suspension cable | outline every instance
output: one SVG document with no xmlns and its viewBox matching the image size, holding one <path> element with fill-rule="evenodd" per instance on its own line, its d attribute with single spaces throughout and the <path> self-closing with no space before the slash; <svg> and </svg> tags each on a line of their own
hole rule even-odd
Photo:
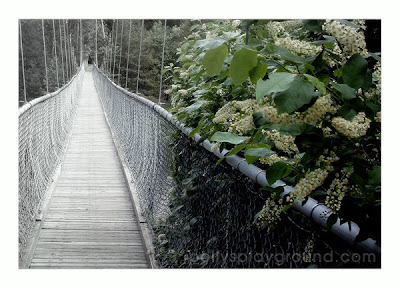
<svg viewBox="0 0 400 288">
<path fill-rule="evenodd" d="M 67 45 L 66 28 L 66 20 L 62 22 L 65 24 L 63 25 L 64 35 L 64 41 L 65 51 L 66 65 L 65 65 L 67 77 L 67 83 L 69 79 L 69 75 L 68 66 L 69 68 L 68 59 L 68 52 Z"/>
<path fill-rule="evenodd" d="M 127 88 L 128 84 L 128 80 L 129 64 L 130 49 L 131 35 L 132 25 L 132 21 L 130 18 L 130 24 L 128 40 L 128 48 L 127 55 L 126 72 L 126 79 L 125 88 Z"/>
<path fill-rule="evenodd" d="M 144 19 L 142 19 L 141 33 L 140 36 L 139 52 L 138 61 L 138 65 L 137 80 L 136 93 L 138 93 L 139 82 L 140 70 L 140 61 L 141 55 L 142 41 L 144 26 Z"/>
<path fill-rule="evenodd" d="M 59 24 L 60 36 L 60 46 L 61 56 L 62 64 L 63 80 L 63 84 L 64 86 L 66 82 L 65 81 L 64 63 L 63 55 L 62 42 L 62 35 L 61 26 L 61 22 L 62 21 L 58 20 Z"/>
<path fill-rule="evenodd" d="M 49 90 L 48 77 L 47 65 L 46 52 L 45 37 L 44 28 L 44 21 L 42 18 L 42 33 L 43 37 L 44 57 L 45 68 L 46 76 L 46 82 L 47 94 L 49 94 Z"/>
<path fill-rule="evenodd" d="M 58 90 L 60 87 L 59 79 L 58 64 L 57 47 L 57 45 L 55 29 L 54 18 L 52 21 L 53 27 L 54 45 L 55 53 L 56 69 L 57 86 Z"/>
<path fill-rule="evenodd" d="M 121 34 L 120 51 L 119 67 L 118 72 L 118 85 L 120 85 L 120 74 L 121 66 L 122 52 L 122 48 L 123 32 L 124 24 L 123 20 L 121 20 L 122 24 L 121 25 L 122 29 L 121 30 Z"/>
<path fill-rule="evenodd" d="M 117 39 L 118 35 L 118 18 L 116 21 L 116 28 L 115 43 L 114 54 L 113 65 L 112 74 L 113 78 L 113 82 L 114 82 L 115 74 L 115 69 L 116 55 L 117 43 L 118 37 Z"/>
<path fill-rule="evenodd" d="M 80 19 L 79 22 L 79 33 L 80 39 L 79 43 L 80 47 L 80 60 L 79 65 L 81 66 L 83 62 L 83 30 L 82 19 Z"/>
<path fill-rule="evenodd" d="M 166 29 L 167 19 L 165 19 L 164 26 L 164 36 L 163 40 L 162 55 L 161 67 L 160 76 L 160 82 L 159 97 L 158 104 L 161 105 L 161 101 L 162 87 L 162 78 L 164 62 L 165 51 L 166 33 Z"/>
<path fill-rule="evenodd" d="M 96 32 L 95 47 L 95 61 L 96 65 L 98 65 L 97 58 L 97 37 L 98 31 L 97 22 L 97 18 L 95 21 L 96 28 Z"/>
<path fill-rule="evenodd" d="M 25 74 L 24 69 L 25 71 L 24 64 L 23 46 L 22 37 L 22 30 L 21 25 L 22 27 L 21 20 L 19 20 L 20 39 L 20 48 L 21 52 L 22 66 L 23 86 L 24 90 L 24 104 L 27 103 L 26 88 Z"/>
<path fill-rule="evenodd" d="M 110 78 L 111 76 L 112 60 L 113 50 L 114 32 L 113 34 L 114 30 L 114 24 L 115 20 L 113 20 L 113 23 L 111 33 L 111 41 L 109 49 L 110 49 L 109 58 L 109 63 L 108 74 Z"/>
</svg>

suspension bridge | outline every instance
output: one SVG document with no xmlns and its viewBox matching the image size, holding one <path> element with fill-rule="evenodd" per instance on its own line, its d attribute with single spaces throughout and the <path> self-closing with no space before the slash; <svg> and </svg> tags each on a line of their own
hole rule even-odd
<svg viewBox="0 0 400 288">
<path fill-rule="evenodd" d="M 183 125 L 162 107 L 117 85 L 95 65 L 82 60 L 75 76 L 60 89 L 25 104 L 19 109 L 19 220 L 20 268 L 158 268 L 153 243 L 159 240 L 152 229 L 159 219 L 166 219 L 170 213 L 170 190 L 175 186 L 170 176 L 175 153 L 171 147 L 171 138 L 173 133 L 189 136 L 192 129 Z M 225 234 L 225 250 L 231 252 L 250 251 L 261 248 L 257 239 L 262 239 L 262 250 L 296 253 L 299 232 L 293 232 L 296 225 L 291 219 L 281 232 L 267 236 L 250 230 L 243 232 L 243 239 L 237 235 L 242 228 L 239 223 L 230 228 L 240 241 Z M 355 238 L 360 230 L 353 224 L 351 230 L 347 224 L 335 223 L 330 230 L 348 245 L 354 245 L 380 255 L 380 246 L 371 238 L 355 245 Z M 235 155 L 226 158 L 227 166 L 232 166 L 238 173 L 247 177 L 260 186 L 268 186 L 265 171 Z M 296 209 L 326 228 L 326 218 L 320 217 L 331 211 L 311 198 L 303 205 L 297 204 Z M 242 209 L 248 218 L 253 217 L 258 205 L 251 194 L 244 200 L 233 194 L 234 200 L 227 200 L 229 207 L 229 217 L 241 217 L 233 205 L 239 206 L 243 203 L 248 203 Z M 203 153 L 221 158 L 230 151 L 212 149 L 213 144 L 196 134 L 191 137 L 203 147 Z M 199 241 L 211 241 L 210 233 L 218 233 L 218 225 L 214 222 L 199 230 L 198 235 L 208 235 L 206 240 L 199 236 Z M 294 188 L 278 180 L 273 186 L 284 186 L 285 195 Z"/>
</svg>

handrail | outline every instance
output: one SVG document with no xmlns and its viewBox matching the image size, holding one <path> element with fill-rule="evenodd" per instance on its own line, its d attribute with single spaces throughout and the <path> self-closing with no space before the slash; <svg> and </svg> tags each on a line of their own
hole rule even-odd
<svg viewBox="0 0 400 288">
<path fill-rule="evenodd" d="M 266 171 L 253 164 L 248 164 L 245 159 L 236 155 L 225 157 L 225 160 L 228 164 L 248 177 L 257 183 L 262 187 L 271 187 L 273 188 L 281 186 L 284 188 L 284 192 L 280 195 L 282 198 L 295 189 L 293 186 L 287 185 L 284 181 L 280 180 L 270 185 L 266 178 Z M 361 242 L 355 242 L 356 237 L 360 231 L 359 227 L 356 222 L 351 222 L 351 226 L 347 223 L 340 224 L 339 218 L 336 223 L 332 225 L 330 231 L 350 245 L 353 245 L 363 250 L 374 253 L 379 256 L 381 255 L 381 246 L 374 239 L 369 238 Z M 325 229 L 327 225 L 328 216 L 333 213 L 332 210 L 310 197 L 303 206 L 301 202 L 295 202 L 293 206 L 297 211 L 310 218 Z M 182 123 L 174 118 L 172 114 L 157 104 L 143 97 L 129 91 L 119 86 L 112 81 L 96 66 L 95 67 L 98 71 L 111 82 L 113 86 L 121 91 L 125 94 L 132 97 L 158 112 L 164 118 L 190 138 L 189 134 L 192 132 L 193 128 L 187 127 Z M 202 137 L 197 133 L 191 137 L 194 140 L 201 146 L 221 159 L 230 151 L 226 149 L 213 151 L 213 144 L 207 139 L 199 143 L 198 142 Z"/>
<path fill-rule="evenodd" d="M 57 90 L 53 92 L 49 93 L 37 98 L 31 100 L 20 107 L 19 108 L 19 116 L 20 116 L 27 111 L 32 107 L 48 99 L 57 95 L 67 88 L 69 86 L 70 86 L 74 79 L 79 75 L 80 71 L 78 71 L 78 72 L 74 74 L 72 78 L 63 86 Z M 79 70 L 84 69 L 86 69 L 87 65 L 87 60 L 85 60 L 84 65 L 81 66 Z"/>
</svg>

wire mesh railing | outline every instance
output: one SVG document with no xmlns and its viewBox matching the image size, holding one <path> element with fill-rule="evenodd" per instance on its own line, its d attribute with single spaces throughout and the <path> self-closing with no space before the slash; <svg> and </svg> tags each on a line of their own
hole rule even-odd
<svg viewBox="0 0 400 288">
<path fill-rule="evenodd" d="M 106 76 L 95 67 L 94 72 L 95 84 L 102 101 L 106 114 L 112 130 L 121 148 L 124 155 L 124 160 L 128 167 L 136 189 L 139 198 L 141 210 L 149 223 L 153 223 L 156 218 L 165 218 L 169 213 L 169 209 L 168 205 L 169 197 L 167 191 L 172 187 L 172 183 L 170 179 L 170 166 L 173 160 L 173 155 L 170 150 L 169 146 L 171 134 L 177 130 L 168 120 L 160 116 L 160 114 L 151 107 L 156 105 L 152 102 L 127 91 L 116 85 Z"/>
<path fill-rule="evenodd" d="M 24 247 L 33 228 L 40 204 L 45 193 L 49 188 L 53 181 L 53 176 L 62 159 L 63 153 L 67 144 L 72 126 L 81 91 L 85 69 L 87 64 L 86 61 L 79 71 L 65 86 L 54 92 L 33 100 L 19 108 L 19 225 L 19 255 L 21 260 Z"/>
</svg>

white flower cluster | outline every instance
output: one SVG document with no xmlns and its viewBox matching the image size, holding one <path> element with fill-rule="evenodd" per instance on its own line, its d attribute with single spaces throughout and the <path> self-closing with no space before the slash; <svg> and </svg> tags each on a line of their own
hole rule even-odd
<svg viewBox="0 0 400 288">
<path fill-rule="evenodd" d="M 374 119 L 376 120 L 374 121 L 381 122 L 381 111 L 377 112 L 377 113 Z"/>
<path fill-rule="evenodd" d="M 230 121 L 231 122 L 228 131 L 229 132 L 235 133 L 239 135 L 242 135 L 251 130 L 254 126 L 253 118 L 252 115 L 242 115 L 239 113 L 235 113 L 237 114 L 234 114 Z"/>
<path fill-rule="evenodd" d="M 321 52 L 323 47 L 314 45 L 306 41 L 291 38 L 289 32 L 293 31 L 301 26 L 301 22 L 298 20 L 290 20 L 281 22 L 270 21 L 266 26 L 269 33 L 275 41 L 275 44 L 290 51 L 295 54 L 305 55 L 310 56 L 314 56 Z"/>
<path fill-rule="evenodd" d="M 279 37 L 277 36 L 288 36 L 288 34 L 285 30 L 285 28 L 282 24 L 281 22 L 271 21 L 266 25 L 267 30 L 272 37 L 273 38 L 275 39 Z"/>
<path fill-rule="evenodd" d="M 241 20 L 233 20 L 232 22 L 232 26 L 236 28 L 236 27 L 240 26 L 241 22 Z"/>
<path fill-rule="evenodd" d="M 295 186 L 293 190 L 288 197 L 288 201 L 291 203 L 304 201 L 307 196 L 311 194 L 311 192 L 323 184 L 328 175 L 328 171 L 322 168 L 318 168 L 308 173 L 301 179 L 299 181 Z"/>
<path fill-rule="evenodd" d="M 338 110 L 333 106 L 333 102 L 330 95 L 328 94 L 326 95 L 318 98 L 314 104 L 303 113 L 302 113 L 301 117 L 304 122 L 309 124 L 314 123 L 321 119 L 325 116 L 326 113 L 330 113 L 335 114 Z"/>
<path fill-rule="evenodd" d="M 284 27 L 285 31 L 289 32 L 289 33 L 297 29 L 302 27 L 302 21 L 298 19 L 293 19 L 295 20 L 290 20 L 282 21 L 281 24 Z"/>
<path fill-rule="evenodd" d="M 215 118 L 214 116 L 213 122 L 219 124 L 217 123 L 227 124 L 233 116 L 236 111 L 236 109 L 234 105 L 235 103 L 235 101 L 230 101 L 232 102 L 229 102 L 222 107 L 215 113 Z"/>
<path fill-rule="evenodd" d="M 343 24 L 338 21 L 334 20 L 326 20 L 322 27 L 325 31 L 335 37 L 342 46 L 343 48 L 343 52 L 349 56 L 359 53 L 364 56 L 368 55 L 367 54 L 365 38 L 363 31 L 357 28 L 353 27 Z"/>
<path fill-rule="evenodd" d="M 288 160 L 288 158 L 283 156 L 278 156 L 277 154 L 273 154 L 267 157 L 260 157 L 259 160 L 261 164 L 266 164 L 270 166 L 277 162 L 284 161 Z"/>
<path fill-rule="evenodd" d="M 275 200 L 276 194 L 273 193 L 266 201 L 263 207 L 259 216 L 258 215 L 258 220 L 257 225 L 262 228 L 268 228 L 267 232 L 271 232 L 275 225 L 279 222 L 281 218 L 281 214 L 283 211 L 283 201 L 284 200 L 280 199 L 277 201 Z"/>
<path fill-rule="evenodd" d="M 229 102 L 216 112 L 215 116 L 213 120 L 214 123 L 220 123 L 224 124 L 228 126 L 228 131 L 242 135 L 254 128 L 253 116 L 254 110 L 257 106 L 256 99 L 248 99 L 243 101 L 233 101 Z"/>
<path fill-rule="evenodd" d="M 340 179 L 339 180 L 339 175 L 337 172 L 336 177 L 331 183 L 328 190 L 327 191 L 327 196 L 325 200 L 325 205 L 332 210 L 335 215 L 341 208 L 341 203 L 345 195 L 348 190 L 349 178 L 351 175 L 350 171 L 348 173 L 341 171 L 345 175 Z"/>
<path fill-rule="evenodd" d="M 262 113 L 264 118 L 269 122 L 275 124 L 284 125 L 288 125 L 296 123 L 296 119 L 287 113 L 283 113 L 279 114 L 277 108 L 268 104 L 263 104 L 265 105 L 260 105 L 254 109 L 256 110 L 254 111 Z"/>
<path fill-rule="evenodd" d="M 287 37 L 275 39 L 275 44 L 281 47 L 286 49 L 295 54 L 310 56 L 314 56 L 318 54 L 322 51 L 322 47 L 317 45 L 310 44 L 309 42 L 290 38 L 288 35 Z"/>
<path fill-rule="evenodd" d="M 381 95 L 381 66 L 380 62 L 377 62 L 374 66 L 374 70 L 372 74 L 373 83 L 374 82 L 376 87 L 372 88 L 372 86 L 365 94 L 365 95 L 367 98 L 371 98 L 375 97 L 379 99 L 380 99 Z"/>
<path fill-rule="evenodd" d="M 330 151 L 329 156 L 321 155 L 320 156 L 317 160 L 316 162 L 316 166 L 320 167 L 324 167 L 327 171 L 332 171 L 334 170 L 333 163 L 339 161 L 340 159 L 336 154 L 334 151 Z M 328 151 L 324 151 L 324 154 L 328 155 Z"/>
<path fill-rule="evenodd" d="M 331 123 L 334 128 L 340 133 L 350 138 L 355 138 L 366 135 L 366 133 L 370 125 L 371 120 L 367 118 L 364 112 L 360 112 L 354 117 L 352 121 L 349 121 L 341 117 L 337 117 L 333 118 Z"/>
<path fill-rule="evenodd" d="M 276 148 L 290 155 L 294 153 L 297 154 L 299 153 L 299 150 L 297 146 L 294 142 L 295 141 L 295 137 L 290 135 L 283 135 L 278 131 L 275 128 L 271 131 L 266 130 L 262 129 L 262 134 L 266 135 L 266 139 L 271 139 L 274 143 Z"/>
</svg>

